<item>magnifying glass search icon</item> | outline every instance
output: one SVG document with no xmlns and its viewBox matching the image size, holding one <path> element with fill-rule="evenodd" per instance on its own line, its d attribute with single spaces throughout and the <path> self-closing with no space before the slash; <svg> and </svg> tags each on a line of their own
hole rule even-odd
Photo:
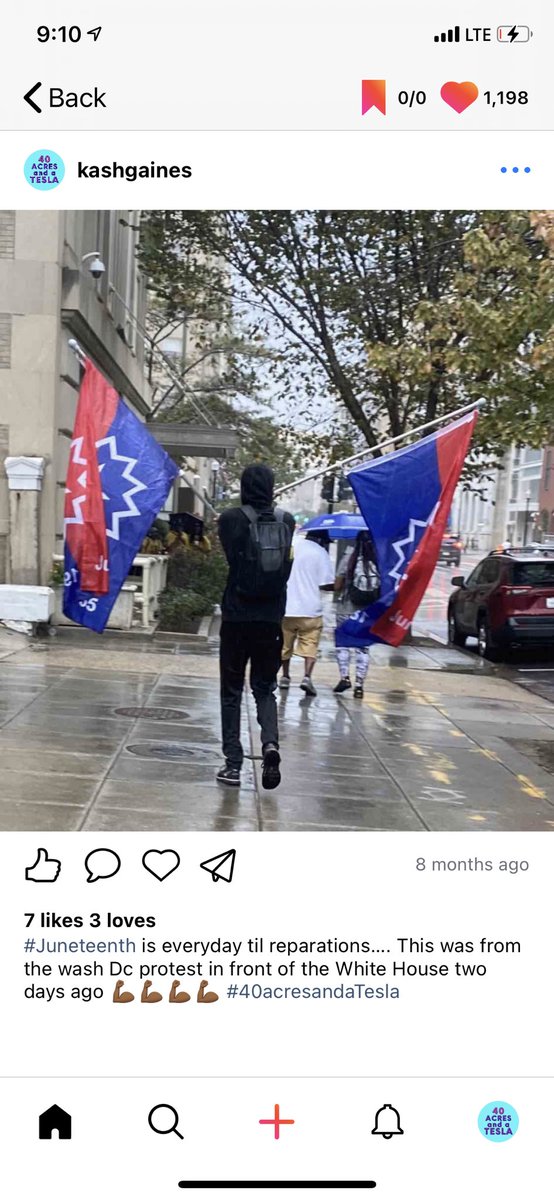
<svg viewBox="0 0 554 1200">
<path fill-rule="evenodd" d="M 175 1133 L 182 1141 L 184 1139 L 178 1128 L 179 1115 L 175 1108 L 167 1104 L 160 1104 L 153 1107 L 148 1115 L 148 1122 L 153 1132 L 163 1135 L 171 1133 Z"/>
</svg>

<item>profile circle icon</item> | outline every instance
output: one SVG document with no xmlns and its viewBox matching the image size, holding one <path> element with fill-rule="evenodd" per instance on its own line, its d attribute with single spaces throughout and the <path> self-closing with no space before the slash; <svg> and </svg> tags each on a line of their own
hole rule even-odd
<svg viewBox="0 0 554 1200">
<path fill-rule="evenodd" d="M 65 174 L 65 165 L 63 159 L 56 151 L 47 149 L 39 149 L 30 154 L 27 158 L 24 165 L 24 174 L 27 181 L 34 189 L 45 192 L 55 189 L 63 181 Z"/>
<path fill-rule="evenodd" d="M 504 1143 L 511 1140 L 518 1130 L 519 1122 L 518 1114 L 514 1107 L 505 1101 L 493 1101 L 481 1109 L 478 1118 L 478 1127 L 482 1135 L 489 1141 L 493 1143 Z"/>
</svg>

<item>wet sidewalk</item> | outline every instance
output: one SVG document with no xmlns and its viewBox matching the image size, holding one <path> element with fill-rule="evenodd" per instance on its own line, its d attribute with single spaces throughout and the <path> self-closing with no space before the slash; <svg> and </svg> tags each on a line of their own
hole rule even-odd
<svg viewBox="0 0 554 1200">
<path fill-rule="evenodd" d="M 240 792 L 222 789 L 213 779 L 220 763 L 217 658 L 214 644 L 200 652 L 181 642 L 135 643 L 59 636 L 42 646 L 0 650 L 0 828 L 4 830 L 216 830 L 554 830 L 554 706 L 504 679 L 486 664 L 455 650 L 430 643 L 395 650 L 374 647 L 365 698 L 335 697 L 331 691 L 337 675 L 329 645 L 317 667 L 318 696 L 309 699 L 299 690 L 300 664 L 294 663 L 292 689 L 278 694 L 283 756 L 283 783 L 269 794 L 261 789 L 258 734 L 252 697 L 248 694 L 242 719 L 246 760 Z"/>
</svg>

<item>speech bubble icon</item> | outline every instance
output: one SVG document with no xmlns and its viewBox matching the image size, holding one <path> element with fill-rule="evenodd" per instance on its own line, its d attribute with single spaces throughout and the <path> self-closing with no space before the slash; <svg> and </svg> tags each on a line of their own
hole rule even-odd
<svg viewBox="0 0 554 1200">
<path fill-rule="evenodd" d="M 119 870 L 121 866 L 121 860 L 118 854 L 114 851 L 108 848 L 97 848 L 89 853 L 85 860 L 85 868 L 88 873 L 87 882 L 95 882 L 100 879 L 106 879 L 116 874 Z"/>
</svg>

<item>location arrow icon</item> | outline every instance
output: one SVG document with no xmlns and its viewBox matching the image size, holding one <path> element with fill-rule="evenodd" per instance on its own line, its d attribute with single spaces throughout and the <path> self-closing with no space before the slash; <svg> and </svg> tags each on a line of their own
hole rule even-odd
<svg viewBox="0 0 554 1200">
<path fill-rule="evenodd" d="M 28 90 L 28 92 L 23 96 L 24 101 L 28 103 L 36 112 L 40 114 L 42 110 L 34 101 L 32 97 L 42 85 L 40 81 Z"/>
<path fill-rule="evenodd" d="M 362 80 L 362 117 L 373 107 L 377 108 L 383 115 L 386 115 L 386 80 Z"/>
</svg>

